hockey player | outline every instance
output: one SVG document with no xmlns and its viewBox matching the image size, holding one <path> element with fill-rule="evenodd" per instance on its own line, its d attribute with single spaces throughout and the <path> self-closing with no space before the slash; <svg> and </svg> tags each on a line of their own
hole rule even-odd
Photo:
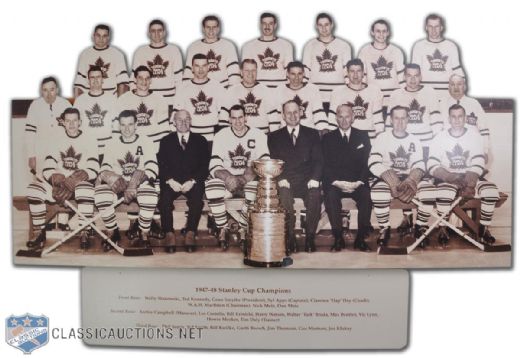
<svg viewBox="0 0 520 358">
<path fill-rule="evenodd" d="M 367 132 L 372 142 L 377 135 L 384 131 L 384 125 L 382 109 L 382 94 L 378 87 L 374 85 L 369 85 L 363 82 L 364 70 L 363 62 L 359 59 L 352 59 L 347 64 L 347 68 L 348 84 L 335 89 L 331 97 L 331 110 L 329 124 L 331 128 L 337 128 L 336 121 L 331 118 L 335 118 L 335 109 L 342 104 L 346 104 L 352 107 L 354 115 L 354 121 L 352 127 Z"/>
<path fill-rule="evenodd" d="M 389 23 L 385 20 L 379 19 L 372 24 L 370 34 L 373 40 L 372 42 L 365 45 L 360 49 L 358 56 L 364 63 L 365 75 L 366 80 L 369 85 L 377 85 L 381 90 L 384 96 L 382 105 L 386 106 L 391 93 L 400 87 L 404 80 L 403 76 L 404 72 L 404 52 L 398 47 L 388 41 L 391 35 Z"/>
<path fill-rule="evenodd" d="M 416 196 L 424 204 L 419 208 L 415 228 L 415 236 L 417 240 L 426 229 L 431 210 L 435 201 L 435 187 L 426 181 L 422 181 L 425 171 L 425 164 L 423 160 L 422 146 L 418 138 L 406 130 L 409 119 L 409 112 L 406 107 L 396 106 L 391 109 L 390 114 L 392 129 L 379 135 L 374 142 L 369 159 L 369 169 L 379 180 L 372 186 L 371 195 L 377 220 L 381 229 L 377 241 L 378 245 L 383 246 L 387 244 L 390 238 L 390 206 L 392 198 L 396 198 L 407 204 Z M 424 239 L 422 244 L 426 245 Z"/>
<path fill-rule="evenodd" d="M 100 67 L 96 66 L 92 66 L 87 73 L 89 88 L 88 92 L 82 94 L 74 101 L 74 107 L 78 109 L 80 115 L 84 122 L 82 128 L 88 138 L 97 139 L 98 154 L 103 153 L 106 142 L 112 137 L 112 121 L 115 116 L 115 109 L 117 97 L 111 92 L 105 92 L 102 87 L 103 83 L 103 73 Z"/>
<path fill-rule="evenodd" d="M 479 232 L 479 237 L 485 244 L 492 244 L 495 240 L 488 228 L 491 222 L 495 207 L 495 203 L 499 200 L 499 192 L 495 184 L 487 181 L 483 178 L 485 165 L 484 145 L 481 136 L 475 131 L 465 127 L 467 115 L 464 107 L 459 104 L 454 104 L 449 109 L 449 119 L 450 127 L 437 135 L 432 142 L 430 159 L 428 161 L 428 171 L 436 179 L 437 211 L 441 214 L 446 212 L 457 195 L 467 199 L 476 198 L 481 198 L 481 214 Z M 449 238 L 445 226 L 440 226 L 438 239 L 440 244 L 447 245 Z"/>
<path fill-rule="evenodd" d="M 309 82 L 318 86 L 325 111 L 328 115 L 331 94 L 334 89 L 345 84 L 346 70 L 346 64 L 352 57 L 352 47 L 348 42 L 335 36 L 333 32 L 334 28 L 334 23 L 331 15 L 324 13 L 319 13 L 316 18 L 316 29 L 319 37 L 309 40 L 306 44 L 303 50 L 303 61 L 306 71 L 306 77 Z"/>
<path fill-rule="evenodd" d="M 138 124 L 138 118 L 133 110 L 123 110 L 117 118 L 122 135 L 115 136 L 107 143 L 102 166 L 95 190 L 95 205 L 102 213 L 102 218 L 110 238 L 115 242 L 119 241 L 120 235 L 114 209 L 110 207 L 116 200 L 118 196 L 124 196 L 124 203 L 137 202 L 139 207 L 138 230 L 133 231 L 135 226 L 131 224 L 128 235 L 129 239 L 139 237 L 135 244 L 147 247 L 149 243 L 148 238 L 152 219 L 158 200 L 158 194 L 154 187 L 158 169 L 156 158 L 156 147 L 147 136 L 139 133 Z M 111 249 L 110 245 L 105 244 L 104 249 L 107 251 Z"/>
<path fill-rule="evenodd" d="M 42 248 L 46 239 L 44 223 L 46 214 L 46 201 L 53 201 L 61 205 L 67 200 L 75 198 L 78 205 L 78 210 L 87 218 L 92 218 L 94 207 L 94 187 L 92 183 L 97 177 L 99 169 L 96 146 L 85 135 L 81 129 L 81 121 L 79 111 L 75 108 L 66 108 L 60 120 L 65 130 L 57 129 L 48 140 L 44 150 L 46 157 L 42 172 L 44 182 L 34 181 L 28 187 L 27 195 L 33 230 L 32 239 L 27 242 L 27 246 L 31 248 Z M 89 245 L 89 236 L 93 236 L 92 230 L 83 230 L 81 234 L 80 245 L 82 249 L 87 249 Z M 79 226 L 83 225 L 84 219 L 79 217 Z"/>
<path fill-rule="evenodd" d="M 230 122 L 231 126 L 223 129 L 215 135 L 214 143 L 210 163 L 210 172 L 211 178 L 206 183 L 206 196 L 219 233 L 218 238 L 220 246 L 225 251 L 228 247 L 228 237 L 226 233 L 228 222 L 225 199 L 232 197 L 246 197 L 240 216 L 239 225 L 244 229 L 247 225 L 247 213 L 249 206 L 253 204 L 256 197 L 256 189 L 257 185 L 256 176 L 252 168 L 252 161 L 270 157 L 267 142 L 267 136 L 260 130 L 246 125 L 245 112 L 244 108 L 237 104 L 230 108 Z"/>
<path fill-rule="evenodd" d="M 183 77 L 184 80 L 191 80 L 194 76 L 194 71 L 192 64 L 194 56 L 198 54 L 203 54 L 207 57 L 209 70 L 208 77 L 217 83 L 226 88 L 240 81 L 239 65 L 237 52 L 234 44 L 229 40 L 220 37 L 220 19 L 213 15 L 207 15 L 202 21 L 202 30 L 204 35 L 203 39 L 195 41 L 188 47 L 186 59 L 186 65 Z"/>
<path fill-rule="evenodd" d="M 45 155 L 44 147 L 46 142 L 62 131 L 59 127 L 60 123 L 60 117 L 66 108 L 70 107 L 70 103 L 64 98 L 58 96 L 59 90 L 58 84 L 56 78 L 52 77 L 46 77 L 41 81 L 40 92 L 41 96 L 33 101 L 29 107 L 25 127 L 25 137 L 27 152 L 29 170 L 35 173 L 40 173 L 44 165 Z"/>
<path fill-rule="evenodd" d="M 228 90 L 226 98 L 226 110 L 221 112 L 221 117 L 220 124 L 225 126 L 229 124 L 228 120 L 230 107 L 238 103 L 243 106 L 245 110 L 246 121 L 248 126 L 260 129 L 267 134 L 269 131 L 269 126 L 270 118 L 274 118 L 278 117 L 276 102 L 276 92 L 257 81 L 257 71 L 258 67 L 257 62 L 253 59 L 244 59 L 241 64 L 241 71 L 242 81 L 238 84 L 231 86 Z M 276 122 L 276 119 L 271 120 Z"/>
<path fill-rule="evenodd" d="M 182 80 L 183 64 L 181 51 L 177 45 L 166 43 L 166 37 L 167 33 L 165 23 L 161 20 L 155 19 L 150 22 L 148 29 L 148 35 L 150 40 L 150 44 L 141 46 L 135 51 L 132 64 L 132 69 L 133 73 L 139 66 L 144 66 L 148 67 L 152 74 L 152 81 L 150 90 L 163 96 L 168 104 L 173 105 L 173 97 Z M 133 81 L 135 86 L 135 77 Z"/>
<path fill-rule="evenodd" d="M 129 89 L 128 71 L 124 54 L 118 49 L 110 45 L 110 28 L 104 24 L 99 24 L 95 27 L 92 38 L 95 45 L 82 51 L 79 57 L 76 76 L 74 84 L 74 98 L 79 97 L 80 94 L 89 89 L 87 74 L 91 66 L 97 66 L 102 69 L 104 81 L 103 87 L 103 91 L 116 93 L 120 96 Z"/>
<path fill-rule="evenodd" d="M 227 90 L 218 82 L 208 77 L 210 65 L 207 56 L 199 53 L 193 56 L 191 64 L 191 69 L 193 73 L 193 79 L 183 82 L 175 98 L 174 111 L 185 109 L 190 113 L 192 120 L 192 132 L 203 135 L 211 144 L 215 131 L 215 127 L 219 122 L 219 113 L 224 105 Z"/>
<path fill-rule="evenodd" d="M 278 21 L 276 15 L 267 12 L 260 15 L 260 24 L 261 34 L 260 38 L 251 40 L 243 45 L 241 54 L 241 58 L 245 59 L 249 58 L 257 60 L 259 64 L 258 77 L 258 81 L 265 84 L 268 88 L 275 88 L 281 86 L 286 80 L 286 68 L 289 63 L 293 61 L 294 53 L 293 45 L 287 40 L 276 36 Z"/>
<path fill-rule="evenodd" d="M 318 87 L 312 83 L 304 82 L 304 65 L 298 61 L 292 61 L 287 66 L 287 72 L 288 84 L 278 86 L 276 97 L 278 104 L 278 114 L 282 113 L 282 108 L 283 104 L 290 100 L 295 101 L 300 106 L 300 123 L 308 127 L 318 129 L 322 135 L 327 131 L 329 126 L 327 116 L 321 100 Z M 270 132 L 276 130 L 285 125 L 285 121 L 281 121 L 281 116 L 279 115 L 276 121 L 270 123 Z"/>
<path fill-rule="evenodd" d="M 441 117 L 444 121 L 444 129 L 449 128 L 449 108 L 455 104 L 459 104 L 465 109 L 466 115 L 466 127 L 478 131 L 482 137 L 484 145 L 484 151 L 487 164 L 489 153 L 489 143 L 490 133 L 485 112 L 480 103 L 474 98 L 470 97 L 465 94 L 467 89 L 465 78 L 456 74 L 450 75 L 449 84 L 449 95 L 443 98 L 440 103 L 440 107 Z"/>
<path fill-rule="evenodd" d="M 443 97 L 448 89 L 448 81 L 451 74 L 455 73 L 465 77 L 465 74 L 460 59 L 458 46 L 452 41 L 444 38 L 444 19 L 440 16 L 436 14 L 429 14 L 425 20 L 425 29 L 427 34 L 427 38 L 418 41 L 413 45 L 411 53 L 411 62 L 418 64 L 421 68 L 423 73 L 422 84 L 437 91 Z"/>
</svg>

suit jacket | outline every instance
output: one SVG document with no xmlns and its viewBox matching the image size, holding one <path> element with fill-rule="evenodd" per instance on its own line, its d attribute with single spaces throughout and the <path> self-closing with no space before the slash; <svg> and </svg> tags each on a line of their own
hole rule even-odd
<svg viewBox="0 0 520 358">
<path fill-rule="evenodd" d="M 280 159 L 284 161 L 283 171 L 278 180 L 286 179 L 292 184 L 290 186 L 306 184 L 311 178 L 320 182 L 322 175 L 322 170 L 323 160 L 319 132 L 315 129 L 300 125 L 299 134 L 295 145 L 293 145 L 292 139 L 286 127 L 281 128 L 273 132 L 268 135 L 268 146 L 272 159 Z"/>
<path fill-rule="evenodd" d="M 344 142 L 342 137 L 343 133 L 338 129 L 324 135 L 322 139 L 322 147 L 324 160 L 323 175 L 323 180 L 324 188 L 336 180 L 354 182 L 361 181 L 367 184 L 369 175 L 368 160 L 370 154 L 371 148 L 370 140 L 367 132 L 352 128 L 348 143 Z"/>
<path fill-rule="evenodd" d="M 207 141 L 202 135 L 191 132 L 185 150 L 182 149 L 177 132 L 173 132 L 161 139 L 159 150 L 157 156 L 159 167 L 159 178 L 163 184 L 170 179 L 173 179 L 181 184 L 193 178 L 198 183 L 203 185 L 209 174 L 209 166 L 210 154 Z"/>
</svg>

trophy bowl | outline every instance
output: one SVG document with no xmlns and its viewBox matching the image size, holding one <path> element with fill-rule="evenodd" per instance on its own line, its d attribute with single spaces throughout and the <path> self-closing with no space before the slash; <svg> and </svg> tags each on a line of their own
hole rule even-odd
<svg viewBox="0 0 520 358">
<path fill-rule="evenodd" d="M 273 179 L 281 174 L 284 162 L 284 161 L 276 159 L 262 159 L 253 161 L 253 168 L 256 174 L 263 178 Z"/>
</svg>

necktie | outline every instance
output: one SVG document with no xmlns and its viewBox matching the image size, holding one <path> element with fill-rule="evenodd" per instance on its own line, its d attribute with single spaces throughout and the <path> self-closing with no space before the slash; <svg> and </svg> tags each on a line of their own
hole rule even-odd
<svg viewBox="0 0 520 358">
<path fill-rule="evenodd" d="M 348 136 L 345 134 L 343 134 L 343 142 L 346 144 L 348 144 Z"/>
<path fill-rule="evenodd" d="M 293 147 L 294 145 L 295 147 L 297 138 L 295 132 L 295 128 L 293 128 L 291 134 L 292 141 L 293 143 Z"/>
<path fill-rule="evenodd" d="M 184 151 L 186 148 L 187 143 L 184 135 L 183 137 L 182 135 L 181 140 L 181 146 Z"/>
</svg>

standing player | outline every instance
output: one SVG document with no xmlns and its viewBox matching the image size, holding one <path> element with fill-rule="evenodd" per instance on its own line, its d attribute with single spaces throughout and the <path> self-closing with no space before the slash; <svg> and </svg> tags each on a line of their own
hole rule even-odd
<svg viewBox="0 0 520 358">
<path fill-rule="evenodd" d="M 74 84 L 74 97 L 78 97 L 82 93 L 89 89 L 87 78 L 88 71 L 93 65 L 102 68 L 104 81 L 103 87 L 103 91 L 115 93 L 119 96 L 128 91 L 129 87 L 128 71 L 124 54 L 121 51 L 110 45 L 110 28 L 104 24 L 97 24 L 93 33 L 93 37 L 94 46 L 87 48 L 81 52 L 78 62 L 76 77 Z"/>
<path fill-rule="evenodd" d="M 411 62 L 417 64 L 421 67 L 423 74 L 422 83 L 426 86 L 432 88 L 438 92 L 442 98 L 448 89 L 448 81 L 450 76 L 454 73 L 465 76 L 464 70 L 460 61 L 459 49 L 453 41 L 444 38 L 444 19 L 440 16 L 436 14 L 429 14 L 425 20 L 425 29 L 427 34 L 427 38 L 418 41 L 413 45 L 411 55 Z"/>
<path fill-rule="evenodd" d="M 243 59 L 251 58 L 257 60 L 259 64 L 258 81 L 266 85 L 271 88 L 275 88 L 282 85 L 286 79 L 286 75 L 285 70 L 288 64 L 293 61 L 294 52 L 293 45 L 287 40 L 276 36 L 276 31 L 278 24 L 277 16 L 272 13 L 265 12 L 260 15 L 260 24 L 261 34 L 260 38 L 251 40 L 243 45 L 241 57 Z"/>
<path fill-rule="evenodd" d="M 334 89 L 345 84 L 346 70 L 346 64 L 352 57 L 352 47 L 348 42 L 334 36 L 333 32 L 334 28 L 334 23 L 332 17 L 326 13 L 319 13 L 316 18 L 316 29 L 318 33 L 318 37 L 312 39 L 307 42 L 303 50 L 303 61 L 306 71 L 306 77 L 309 82 L 318 86 L 325 111 L 328 115 L 331 94 Z"/>
<path fill-rule="evenodd" d="M 202 21 L 202 30 L 204 35 L 203 39 L 195 41 L 188 47 L 186 59 L 186 66 L 184 72 L 183 79 L 188 80 L 194 78 L 194 71 L 192 64 L 194 56 L 198 54 L 204 54 L 208 61 L 208 68 L 209 72 L 208 77 L 226 88 L 240 81 L 239 65 L 237 51 L 234 44 L 229 40 L 220 37 L 220 19 L 213 15 L 207 15 Z"/>
<path fill-rule="evenodd" d="M 389 42 L 391 33 L 389 24 L 386 20 L 380 19 L 372 23 L 370 34 L 373 40 L 372 42 L 363 46 L 360 50 L 358 56 L 363 61 L 365 72 L 366 80 L 369 85 L 377 85 L 381 90 L 384 96 L 382 104 L 386 106 L 388 99 L 393 91 L 399 88 L 404 81 L 403 77 L 404 71 L 404 53 L 399 47 Z"/>
<path fill-rule="evenodd" d="M 167 33 L 165 23 L 161 20 L 155 19 L 150 22 L 148 29 L 148 35 L 150 39 L 150 44 L 141 46 L 135 51 L 132 64 L 132 71 L 135 71 L 138 67 L 143 66 L 148 67 L 152 74 L 152 83 L 150 89 L 164 97 L 168 104 L 173 104 L 173 97 L 182 80 L 183 64 L 181 51 L 177 45 L 166 43 L 166 37 Z M 133 81 L 135 85 L 135 77 Z"/>
</svg>

